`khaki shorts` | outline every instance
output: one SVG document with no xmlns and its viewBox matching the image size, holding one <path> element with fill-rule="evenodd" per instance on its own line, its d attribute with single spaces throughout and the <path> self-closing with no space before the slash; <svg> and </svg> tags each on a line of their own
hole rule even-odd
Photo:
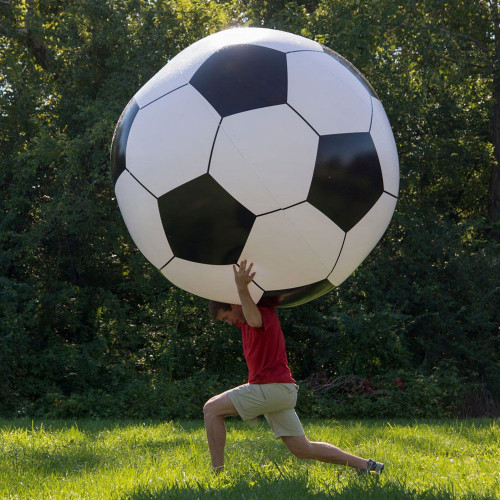
<svg viewBox="0 0 500 500">
<path fill-rule="evenodd" d="M 305 434 L 299 419 L 294 409 L 297 399 L 298 386 L 292 383 L 271 383 L 269 384 L 244 384 L 226 392 L 236 409 L 241 418 L 245 421 L 263 415 L 269 423 L 276 438 L 283 436 L 301 436 Z"/>
</svg>

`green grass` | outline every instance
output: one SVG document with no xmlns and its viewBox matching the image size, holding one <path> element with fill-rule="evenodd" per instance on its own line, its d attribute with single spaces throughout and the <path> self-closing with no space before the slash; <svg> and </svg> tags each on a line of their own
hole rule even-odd
<svg viewBox="0 0 500 500">
<path fill-rule="evenodd" d="M 329 464 L 299 460 L 290 455 L 282 443 L 274 439 L 266 423 L 246 424 L 232 418 L 228 423 L 225 473 L 217 476 L 210 472 L 208 451 L 202 422 L 147 423 L 115 421 L 48 421 L 0 420 L 0 498 L 53 499 L 85 498 L 148 499 L 175 498 L 280 499 L 327 498 L 331 496 L 356 499 L 449 498 L 480 499 L 500 498 L 500 472 L 499 429 L 496 421 L 489 419 L 474 420 L 392 421 L 303 421 L 305 432 L 311 440 L 326 441 L 359 455 L 385 461 L 386 469 L 380 477 L 361 477 L 353 470 Z"/>
</svg>

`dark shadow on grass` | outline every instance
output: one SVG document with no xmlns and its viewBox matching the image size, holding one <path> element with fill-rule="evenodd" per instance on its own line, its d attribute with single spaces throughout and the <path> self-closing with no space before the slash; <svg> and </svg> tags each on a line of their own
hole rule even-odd
<svg viewBox="0 0 500 500">
<path fill-rule="evenodd" d="M 323 487 L 308 484 L 307 476 L 301 477 L 280 478 L 272 479 L 264 478 L 253 484 L 244 480 L 231 485 L 212 488 L 208 486 L 192 484 L 186 484 L 179 480 L 166 487 L 152 491 L 144 487 L 140 487 L 125 497 L 130 500 L 159 500 L 169 498 L 192 500 L 204 498 L 238 499 L 258 499 L 287 500 L 294 499 L 301 500 L 309 498 L 319 500 L 333 497 L 352 500 L 399 500 L 403 499 L 426 500 L 451 500 L 456 498 L 456 494 L 452 491 L 436 488 L 431 488 L 426 491 L 418 493 L 411 489 L 395 482 L 382 484 L 375 478 L 360 478 L 359 482 L 343 487 L 340 483 L 335 486 Z M 471 494 L 464 497 L 468 500 L 494 500 L 492 496 L 477 494 Z"/>
</svg>

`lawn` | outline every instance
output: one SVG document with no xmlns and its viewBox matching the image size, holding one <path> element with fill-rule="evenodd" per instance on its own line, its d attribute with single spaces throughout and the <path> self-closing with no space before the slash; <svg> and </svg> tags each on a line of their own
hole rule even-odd
<svg viewBox="0 0 500 500">
<path fill-rule="evenodd" d="M 490 419 L 464 420 L 387 421 L 383 420 L 357 421 L 303 420 L 306 433 L 311 440 L 326 441 L 366 458 L 371 457 L 385 462 L 386 468 L 382 476 L 358 476 L 355 471 L 339 466 L 299 460 L 290 455 L 282 443 L 274 439 L 265 422 L 243 423 L 236 419 L 229 419 L 226 452 L 226 472 L 218 476 L 211 473 L 202 421 L 159 422 L 0 420 L 0 498 L 51 499 L 85 498 L 142 499 L 183 498 L 271 499 L 338 498 L 366 499 L 437 498 L 491 499 L 500 498 L 500 459 L 498 422 Z"/>
</svg>

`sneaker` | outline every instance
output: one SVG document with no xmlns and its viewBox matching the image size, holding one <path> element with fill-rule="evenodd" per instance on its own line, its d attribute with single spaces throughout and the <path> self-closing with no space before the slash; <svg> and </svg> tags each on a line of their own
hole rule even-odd
<svg viewBox="0 0 500 500">
<path fill-rule="evenodd" d="M 367 474 L 379 474 L 383 471 L 384 467 L 384 463 L 377 462 L 369 458 L 368 462 L 367 467 L 366 469 L 362 469 L 358 471 L 358 474 L 362 475 Z"/>
</svg>

